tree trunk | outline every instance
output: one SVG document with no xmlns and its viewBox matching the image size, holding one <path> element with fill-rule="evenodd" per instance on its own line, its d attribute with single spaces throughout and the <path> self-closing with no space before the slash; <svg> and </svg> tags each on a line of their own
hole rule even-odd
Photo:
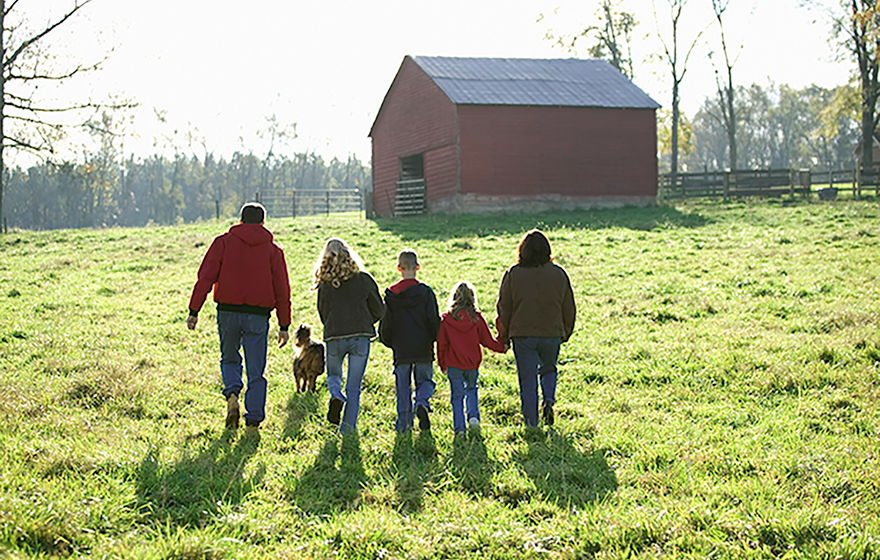
<svg viewBox="0 0 880 560">
<path fill-rule="evenodd" d="M 680 114 L 679 105 L 679 80 L 673 71 L 672 111 L 671 142 L 671 173 L 674 181 L 678 171 L 678 127 Z"/>
<path fill-rule="evenodd" d="M 4 24 L 5 4 L 5 0 L 0 0 L 0 232 L 4 231 L 3 227 L 5 224 L 3 210 L 3 204 L 5 180 L 4 152 L 5 136 L 4 126 L 5 116 L 5 69 L 2 64 L 6 58 L 5 54 L 4 33 L 5 28 Z"/>
<path fill-rule="evenodd" d="M 727 99 L 728 125 L 727 130 L 729 149 L 730 167 L 732 171 L 736 171 L 738 163 L 737 158 L 736 129 L 736 121 L 734 105 L 734 99 L 735 93 L 733 85 L 731 68 L 728 66 L 728 92 Z"/>
</svg>

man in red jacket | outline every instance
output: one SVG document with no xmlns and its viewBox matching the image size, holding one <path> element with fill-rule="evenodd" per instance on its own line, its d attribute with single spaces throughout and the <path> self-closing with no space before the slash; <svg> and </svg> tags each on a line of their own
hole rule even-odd
<svg viewBox="0 0 880 560">
<path fill-rule="evenodd" d="M 241 222 L 214 239 L 198 270 L 198 278 L 191 295 L 187 325 L 190 330 L 196 329 L 198 313 L 212 288 L 217 306 L 217 320 L 221 350 L 221 375 L 224 386 L 223 393 L 227 400 L 226 428 L 238 429 L 240 409 L 238 396 L 243 387 L 240 348 L 244 350 L 247 379 L 244 416 L 249 434 L 254 434 L 265 417 L 266 388 L 267 384 L 264 374 L 267 358 L 269 319 L 272 310 L 276 309 L 279 326 L 279 349 L 288 343 L 291 318 L 290 286 L 284 252 L 274 241 L 273 235 L 264 226 L 265 208 L 257 203 L 246 203 L 241 210 Z"/>
</svg>

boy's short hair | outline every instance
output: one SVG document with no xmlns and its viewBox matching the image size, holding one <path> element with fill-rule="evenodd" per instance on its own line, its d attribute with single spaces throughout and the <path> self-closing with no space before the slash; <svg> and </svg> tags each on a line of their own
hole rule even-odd
<svg viewBox="0 0 880 560">
<path fill-rule="evenodd" d="M 259 203 L 251 202 L 245 204 L 241 209 L 241 222 L 249 224 L 260 224 L 264 222 L 266 213 L 265 208 Z"/>
<path fill-rule="evenodd" d="M 406 249 L 400 252 L 398 258 L 398 265 L 401 269 L 410 270 L 414 270 L 418 265 L 417 255 L 416 255 L 415 251 Z"/>
</svg>

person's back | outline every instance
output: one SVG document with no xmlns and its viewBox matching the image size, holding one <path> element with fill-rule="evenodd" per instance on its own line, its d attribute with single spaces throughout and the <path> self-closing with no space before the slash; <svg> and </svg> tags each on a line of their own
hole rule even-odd
<svg viewBox="0 0 880 560">
<path fill-rule="evenodd" d="M 403 280 L 385 290 L 386 315 L 380 330 L 381 341 L 393 350 L 394 364 L 434 362 L 434 346 L 439 326 L 439 312 L 433 290 L 426 284 L 413 279 Z"/>
<path fill-rule="evenodd" d="M 273 235 L 264 226 L 265 208 L 257 203 L 247 203 L 241 209 L 241 223 L 232 226 L 229 231 L 215 238 L 208 250 L 198 270 L 198 277 L 190 298 L 187 328 L 196 329 L 199 311 L 213 288 L 221 350 L 221 375 L 224 387 L 223 394 L 227 401 L 226 427 L 237 430 L 240 414 L 239 395 L 244 387 L 242 379 L 243 364 L 240 351 L 244 350 L 247 379 L 247 388 L 245 392 L 245 420 L 250 432 L 255 432 L 265 418 L 267 342 L 270 314 L 275 309 L 279 325 L 279 347 L 283 347 L 289 339 L 288 329 L 291 322 L 290 286 L 284 252 L 274 241 Z"/>
<path fill-rule="evenodd" d="M 430 428 L 429 414 L 430 410 L 429 400 L 434 391 L 433 373 L 434 347 L 439 329 L 440 317 L 435 295 L 430 287 L 415 278 L 419 267 L 415 251 L 404 250 L 398 257 L 398 269 L 403 279 L 385 290 L 385 315 L 380 324 L 379 334 L 381 342 L 393 350 L 393 357 L 398 416 L 395 428 L 399 433 L 411 428 L 414 409 L 422 431 Z M 415 385 L 415 394 L 413 399 L 413 380 Z"/>
</svg>

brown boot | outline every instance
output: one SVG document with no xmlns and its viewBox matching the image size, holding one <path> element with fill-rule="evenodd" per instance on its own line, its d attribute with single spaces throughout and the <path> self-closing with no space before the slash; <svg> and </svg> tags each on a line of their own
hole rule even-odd
<svg viewBox="0 0 880 560">
<path fill-rule="evenodd" d="M 239 425 L 240 411 L 239 400 L 237 394 L 230 394 L 227 398 L 227 413 L 225 422 L 227 430 L 237 430 Z"/>
</svg>

